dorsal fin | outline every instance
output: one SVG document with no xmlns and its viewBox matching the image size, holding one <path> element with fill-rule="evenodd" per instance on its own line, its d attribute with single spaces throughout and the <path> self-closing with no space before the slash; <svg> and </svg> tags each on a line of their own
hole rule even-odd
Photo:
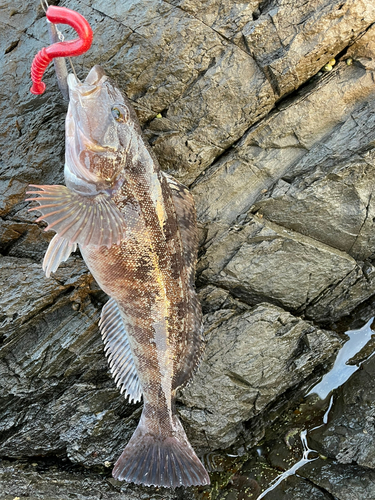
<svg viewBox="0 0 375 500">
<path fill-rule="evenodd" d="M 166 179 L 171 190 L 173 203 L 174 203 L 178 224 L 180 231 L 182 245 L 185 264 L 188 270 L 191 285 L 194 285 L 195 279 L 195 270 L 198 248 L 198 236 L 196 214 L 194 200 L 188 188 L 167 173 L 163 172 Z"/>
<path fill-rule="evenodd" d="M 198 248 L 198 236 L 196 220 L 196 214 L 194 202 L 192 195 L 186 187 L 170 175 L 163 172 L 165 177 L 171 190 L 173 203 L 175 208 L 181 239 L 185 264 L 189 281 L 189 296 L 188 300 L 189 308 L 187 319 L 189 328 L 187 332 L 186 342 L 182 342 L 176 345 L 176 363 L 174 371 L 173 384 L 173 389 L 181 388 L 192 378 L 200 363 L 204 349 L 204 339 L 202 333 L 202 320 L 201 309 L 197 295 L 195 291 L 195 270 Z"/>
<path fill-rule="evenodd" d="M 192 325 L 186 336 L 186 343 L 177 346 L 176 361 L 172 386 L 173 389 L 183 388 L 191 379 L 193 377 L 199 366 L 203 356 L 205 344 L 203 334 L 203 330 L 201 310 L 198 298 L 194 290 L 189 300 L 190 309 L 189 307 L 188 323 Z"/>
<path fill-rule="evenodd" d="M 69 240 L 60 237 L 56 234 L 50 242 L 43 260 L 42 268 L 46 275 L 46 277 L 50 277 L 50 273 L 56 271 L 61 262 L 66 261 L 69 257 L 72 252 L 76 251 L 77 247 L 77 243 L 70 243 Z"/>
<path fill-rule="evenodd" d="M 121 390 L 121 394 L 125 392 L 125 397 L 129 396 L 129 401 L 141 401 L 142 391 L 139 379 L 135 367 L 121 313 L 115 300 L 111 298 L 103 307 L 101 314 L 101 318 L 99 322 L 99 326 L 105 347 L 104 349 L 109 363 L 111 373 L 117 386 Z"/>
</svg>

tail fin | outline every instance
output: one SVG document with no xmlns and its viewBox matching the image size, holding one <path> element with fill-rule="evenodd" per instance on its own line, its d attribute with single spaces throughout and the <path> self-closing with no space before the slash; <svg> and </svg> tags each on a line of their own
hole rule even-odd
<svg viewBox="0 0 375 500">
<path fill-rule="evenodd" d="M 151 486 L 174 488 L 181 486 L 193 486 L 210 484 L 209 476 L 187 439 L 185 432 L 178 418 L 174 415 L 176 432 L 169 436 L 156 435 L 151 433 L 146 424 L 146 419 L 141 418 L 137 428 L 125 449 L 115 464 L 112 474 L 115 479 Z"/>
</svg>

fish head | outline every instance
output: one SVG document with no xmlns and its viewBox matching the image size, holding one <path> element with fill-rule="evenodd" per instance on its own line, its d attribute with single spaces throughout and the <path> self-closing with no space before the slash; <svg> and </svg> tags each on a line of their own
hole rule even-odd
<svg viewBox="0 0 375 500">
<path fill-rule="evenodd" d="M 66 159 L 65 172 L 66 178 L 79 184 L 86 182 L 95 184 L 97 189 L 109 189 L 119 183 L 124 173 L 130 147 L 135 135 L 135 128 L 139 126 L 136 118 L 128 100 L 105 74 L 100 66 L 93 66 L 83 83 L 72 73 L 68 77 L 68 82 L 70 99 L 66 122 Z"/>
</svg>

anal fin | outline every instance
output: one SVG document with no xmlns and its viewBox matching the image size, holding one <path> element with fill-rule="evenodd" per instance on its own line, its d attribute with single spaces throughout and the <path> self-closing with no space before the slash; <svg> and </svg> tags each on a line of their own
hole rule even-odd
<svg viewBox="0 0 375 500">
<path fill-rule="evenodd" d="M 105 351 L 109 364 L 111 373 L 121 393 L 125 393 L 125 397 L 129 397 L 129 401 L 137 402 L 141 400 L 142 390 L 136 370 L 126 332 L 120 311 L 115 300 L 111 298 L 104 306 L 102 310 L 99 326 L 105 347 Z"/>
</svg>

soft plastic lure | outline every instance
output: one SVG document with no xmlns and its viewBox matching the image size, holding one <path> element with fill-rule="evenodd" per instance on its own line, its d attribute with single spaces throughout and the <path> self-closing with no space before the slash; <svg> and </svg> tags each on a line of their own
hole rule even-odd
<svg viewBox="0 0 375 500">
<path fill-rule="evenodd" d="M 31 68 L 31 77 L 33 84 L 30 90 L 35 95 L 44 93 L 46 86 L 42 79 L 44 72 L 54 58 L 75 56 L 83 54 L 90 48 L 93 38 L 93 32 L 87 20 L 80 14 L 70 9 L 63 7 L 49 6 L 46 13 L 46 17 L 51 23 L 58 24 L 67 24 L 77 31 L 79 38 L 70 41 L 58 42 L 46 48 L 41 49 L 34 58 Z"/>
</svg>

